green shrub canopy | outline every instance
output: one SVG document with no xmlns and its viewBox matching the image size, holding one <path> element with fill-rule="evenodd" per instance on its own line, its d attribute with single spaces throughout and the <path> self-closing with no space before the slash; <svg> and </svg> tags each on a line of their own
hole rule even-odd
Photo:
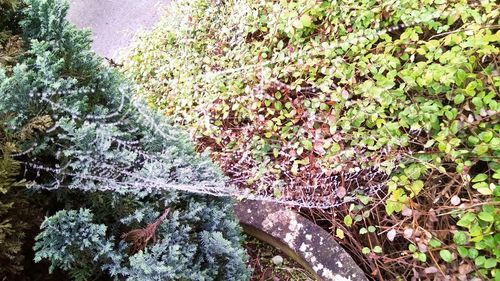
<svg viewBox="0 0 500 281">
<path fill-rule="evenodd" d="M 486 1 L 472 6 L 462 1 L 391 1 L 380 4 L 375 1 L 351 1 L 329 2 L 305 1 L 280 2 L 226 1 L 214 4 L 209 1 L 179 1 L 168 13 L 154 31 L 140 39 L 125 66 L 125 71 L 138 82 L 139 92 L 149 98 L 150 104 L 190 128 L 201 148 L 211 147 L 214 157 L 238 185 L 256 190 L 273 190 L 286 197 L 314 200 L 317 196 L 330 203 L 346 194 L 339 183 L 340 179 L 332 180 L 332 175 L 340 175 L 350 183 L 342 186 L 376 188 L 369 183 L 386 181 L 382 174 L 390 175 L 413 163 L 415 172 L 411 177 L 416 180 L 433 166 L 460 173 L 466 166 L 470 168 L 481 158 L 490 159 L 498 154 L 498 140 L 491 120 L 497 117 L 498 75 L 494 75 L 499 32 L 492 28 L 499 19 L 495 3 Z M 363 182 L 358 185 L 352 182 L 353 177 Z M 481 133 L 487 137 L 469 139 Z"/>
</svg>

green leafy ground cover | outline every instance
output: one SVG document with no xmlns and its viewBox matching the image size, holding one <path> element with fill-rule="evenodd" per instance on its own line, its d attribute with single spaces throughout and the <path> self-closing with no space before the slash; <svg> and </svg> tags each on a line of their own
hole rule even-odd
<svg viewBox="0 0 500 281">
<path fill-rule="evenodd" d="M 316 204 L 322 203 L 336 205 L 344 201 L 352 202 L 335 209 L 310 211 L 311 217 L 331 231 L 362 262 L 368 274 L 379 279 L 456 276 L 460 278 L 500 278 L 497 267 L 500 261 L 499 164 L 500 143 L 498 118 L 499 86 L 499 6 L 493 1 L 454 1 L 432 0 L 406 1 L 207 1 L 199 0 L 175 2 L 154 30 L 139 39 L 128 59 L 124 61 L 124 71 L 137 82 L 140 95 L 148 97 L 150 104 L 190 130 L 200 151 L 209 148 L 213 157 L 239 188 L 279 199 Z"/>
</svg>

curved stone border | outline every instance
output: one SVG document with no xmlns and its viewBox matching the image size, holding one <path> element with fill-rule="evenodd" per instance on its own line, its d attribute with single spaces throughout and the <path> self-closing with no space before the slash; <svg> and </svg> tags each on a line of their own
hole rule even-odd
<svg viewBox="0 0 500 281">
<path fill-rule="evenodd" d="M 334 241 L 328 232 L 292 210 L 284 209 L 279 204 L 257 201 L 242 201 L 236 205 L 235 212 L 246 233 L 272 245 L 285 253 L 299 263 L 306 269 L 315 275 L 320 280 L 327 280 L 342 281 L 347 280 L 358 281 L 367 281 L 365 274 L 358 266 L 347 252 Z"/>
</svg>

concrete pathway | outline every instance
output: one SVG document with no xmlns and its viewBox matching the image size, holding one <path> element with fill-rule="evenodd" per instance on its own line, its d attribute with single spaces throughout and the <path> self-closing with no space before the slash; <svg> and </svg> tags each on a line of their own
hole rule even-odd
<svg viewBox="0 0 500 281">
<path fill-rule="evenodd" d="M 161 9 L 171 1 L 168 0 L 71 0 L 68 19 L 80 28 L 91 28 L 93 36 L 93 48 L 96 53 L 104 57 L 111 58 L 116 60 L 119 50 L 126 47 L 130 44 L 135 33 L 140 30 L 151 28 L 158 19 L 161 13 Z"/>
</svg>

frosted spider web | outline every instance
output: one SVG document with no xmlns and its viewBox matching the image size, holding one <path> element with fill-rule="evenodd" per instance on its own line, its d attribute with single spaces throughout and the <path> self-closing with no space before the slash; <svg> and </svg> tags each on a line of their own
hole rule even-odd
<svg viewBox="0 0 500 281">
<path fill-rule="evenodd" d="M 379 197 L 379 192 L 384 189 L 389 178 L 388 174 L 377 167 L 366 169 L 353 167 L 347 171 L 327 172 L 319 173 L 317 178 L 321 179 L 314 184 L 306 184 L 300 189 L 305 195 L 298 197 L 279 196 L 274 192 L 283 188 L 284 182 L 269 182 L 271 188 L 257 191 L 238 187 L 245 184 L 246 178 L 245 167 L 237 164 L 251 160 L 248 155 L 235 155 L 241 160 L 226 170 L 233 175 L 228 181 L 216 177 L 211 181 L 209 176 L 203 181 L 179 182 L 164 176 L 168 171 L 163 162 L 170 161 L 168 147 L 162 151 L 149 152 L 141 147 L 141 140 L 132 141 L 113 136 L 106 139 L 113 151 L 131 155 L 141 159 L 140 163 L 134 162 L 128 165 L 118 164 L 110 160 L 104 162 L 101 154 L 86 154 L 85 163 L 91 163 L 91 168 L 84 171 L 76 171 L 69 166 L 61 167 L 48 167 L 34 162 L 23 162 L 27 169 L 50 174 L 55 180 L 48 183 L 35 183 L 33 187 L 48 189 L 64 187 L 86 190 L 96 190 L 122 192 L 148 193 L 154 191 L 169 191 L 174 190 L 216 196 L 228 196 L 238 198 L 280 203 L 305 208 L 330 208 L 356 201 L 358 193 Z M 164 127 L 158 123 L 158 119 L 141 101 L 131 99 L 122 90 L 121 103 L 116 112 L 83 116 L 52 100 L 52 97 L 61 93 L 38 93 L 32 95 L 37 96 L 55 111 L 63 111 L 73 120 L 83 120 L 87 122 L 103 125 L 103 137 L 106 138 L 105 130 L 115 126 L 122 127 L 127 118 L 136 118 L 128 112 L 131 107 L 141 116 L 143 125 L 147 127 L 161 139 L 172 142 L 172 136 L 164 131 Z M 250 71 L 261 71 L 261 83 L 253 87 L 252 94 L 260 95 L 271 82 L 283 88 L 291 87 L 274 78 L 264 79 L 264 67 L 283 62 L 277 56 L 264 62 L 236 67 L 221 71 L 208 71 L 198 75 L 193 75 L 186 78 L 202 83 L 209 83 L 215 78 L 241 74 Z M 362 31 L 349 35 L 349 39 L 330 42 L 332 47 L 350 46 L 365 40 L 371 40 L 386 33 L 402 29 L 441 17 L 446 12 L 435 12 L 430 19 L 406 19 L 407 24 L 401 24 L 369 33 Z M 327 183 L 332 192 L 324 198 L 316 194 L 316 190 Z M 406 157 L 411 157 L 411 152 L 402 152 L 395 157 L 397 162 Z M 37 143 L 30 148 L 13 156 L 20 157 L 36 149 Z M 244 39 L 235 32 L 234 44 L 240 44 Z M 245 10 L 235 11 L 234 19 L 244 16 Z M 57 123 L 46 132 L 50 133 L 56 131 L 60 125 Z M 175 79 L 169 79 L 166 83 L 173 85 L 179 82 Z M 293 182 L 293 174 L 285 172 L 285 176 Z M 336 196 L 340 187 L 345 194 Z M 136 128 L 123 133 L 135 133 Z M 349 151 L 360 155 L 362 151 Z M 321 89 L 310 88 L 313 92 Z M 68 185 L 67 178 L 73 179 Z M 381 154 L 389 153 L 382 149 Z M 349 152 L 341 151 L 339 155 Z M 301 56 L 307 57 L 307 52 Z"/>
<path fill-rule="evenodd" d="M 165 131 L 162 123 L 158 121 L 158 114 L 152 111 L 140 100 L 133 100 L 128 97 L 126 90 L 121 90 L 121 104 L 116 111 L 102 115 L 80 115 L 76 110 L 72 110 L 50 99 L 65 93 L 55 92 L 30 94 L 38 98 L 61 116 L 51 116 L 56 123 L 47 130 L 45 142 L 60 142 L 58 130 L 65 126 L 59 121 L 63 115 L 74 121 L 83 122 L 95 131 L 96 139 L 89 144 L 93 148 L 90 152 L 76 151 L 75 155 L 83 160 L 70 161 L 64 166 L 47 166 L 39 163 L 35 160 L 27 161 L 19 161 L 26 167 L 25 172 L 35 171 L 37 179 L 44 173 L 54 180 L 47 182 L 30 182 L 31 188 L 51 190 L 63 187 L 72 189 L 110 191 L 121 193 L 130 193 L 146 195 L 152 192 L 173 191 L 171 190 L 216 196 L 226 196 L 238 198 L 280 203 L 298 207 L 315 208 L 330 208 L 355 200 L 354 196 L 345 196 L 342 202 L 328 203 L 317 201 L 308 201 L 305 195 L 303 200 L 298 199 L 280 198 L 273 194 L 263 193 L 255 193 L 249 190 L 242 190 L 234 186 L 234 180 L 226 181 L 214 174 L 210 174 L 201 180 L 188 181 L 183 183 L 165 176 L 168 172 L 169 167 L 163 167 L 165 162 L 173 161 L 168 156 L 169 152 L 168 147 L 161 151 L 148 151 L 143 148 L 144 144 L 141 139 L 132 141 L 107 133 L 117 127 L 123 128 L 122 135 L 129 133 L 133 134 L 137 132 L 137 128 L 131 128 L 127 122 L 130 118 L 138 118 L 134 113 L 139 113 L 143 125 L 156 134 L 156 138 L 169 142 L 176 141 L 170 133 Z M 108 153 L 113 154 L 124 154 L 126 158 L 138 158 L 142 160 L 128 162 L 120 161 L 114 162 L 114 158 L 106 159 L 103 155 Z M 339 185 L 338 177 L 345 176 L 348 181 L 357 181 L 358 173 L 354 172 L 343 175 L 338 174 L 332 176 L 332 181 Z M 34 143 L 31 147 L 22 152 L 11 155 L 20 159 L 37 149 L 40 143 Z M 372 191 L 383 187 L 384 182 L 370 187 Z M 107 150 L 100 148 L 102 142 L 107 142 Z M 86 166 L 84 172 L 74 167 Z M 61 158 L 61 151 L 57 151 L 56 158 Z"/>
</svg>

